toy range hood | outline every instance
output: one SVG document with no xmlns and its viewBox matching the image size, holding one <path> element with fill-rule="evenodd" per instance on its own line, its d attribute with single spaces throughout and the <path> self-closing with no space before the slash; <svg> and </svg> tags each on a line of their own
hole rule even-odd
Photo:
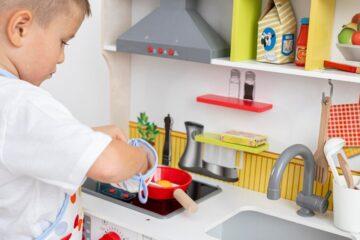
<svg viewBox="0 0 360 240">
<path fill-rule="evenodd" d="M 195 10 L 196 0 L 161 0 L 160 7 L 155 10 L 132 27 L 117 39 L 117 51 L 154 56 L 177 59 L 206 63 L 210 63 L 213 58 L 225 57 L 229 56 L 229 47 L 223 38 L 212 29 L 209 25 Z"/>
</svg>

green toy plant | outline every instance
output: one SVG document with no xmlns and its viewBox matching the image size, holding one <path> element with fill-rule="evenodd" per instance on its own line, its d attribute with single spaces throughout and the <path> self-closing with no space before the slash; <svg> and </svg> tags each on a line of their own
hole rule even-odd
<svg viewBox="0 0 360 240">
<path fill-rule="evenodd" d="M 145 112 L 142 113 L 141 112 L 139 117 L 137 117 L 138 122 L 137 123 L 137 130 L 140 135 L 141 138 L 153 145 L 155 144 L 155 140 L 156 138 L 159 134 L 160 133 L 156 126 L 153 122 L 149 122 L 149 119 Z"/>
</svg>

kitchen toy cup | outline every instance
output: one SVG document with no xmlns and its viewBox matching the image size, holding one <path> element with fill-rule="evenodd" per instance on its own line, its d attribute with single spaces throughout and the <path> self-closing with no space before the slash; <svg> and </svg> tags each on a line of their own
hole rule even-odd
<svg viewBox="0 0 360 240">
<path fill-rule="evenodd" d="M 334 216 L 334 222 L 335 226 L 344 231 L 355 233 L 360 233 L 360 190 L 348 188 L 344 176 L 340 176 L 339 181 L 333 181 L 333 187 L 334 209 L 333 208 Z M 360 177 L 354 176 L 354 181 L 356 186 L 360 181 Z"/>
</svg>

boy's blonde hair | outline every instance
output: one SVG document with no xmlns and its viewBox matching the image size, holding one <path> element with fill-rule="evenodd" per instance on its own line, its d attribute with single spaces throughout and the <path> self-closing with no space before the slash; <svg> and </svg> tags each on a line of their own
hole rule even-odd
<svg viewBox="0 0 360 240">
<path fill-rule="evenodd" d="M 68 12 L 71 3 L 75 3 L 83 12 L 85 16 L 91 16 L 91 10 L 89 0 L 0 0 L 0 13 L 7 10 L 26 8 L 32 11 L 36 20 L 42 25 L 46 25 L 56 16 L 60 13 Z"/>
</svg>

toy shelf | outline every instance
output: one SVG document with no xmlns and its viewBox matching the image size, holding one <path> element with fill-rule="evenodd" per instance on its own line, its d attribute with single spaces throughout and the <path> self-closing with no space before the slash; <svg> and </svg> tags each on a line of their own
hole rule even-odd
<svg viewBox="0 0 360 240">
<path fill-rule="evenodd" d="M 255 154 L 259 154 L 260 153 L 268 150 L 269 146 L 268 144 L 264 144 L 257 147 L 251 147 L 243 145 L 229 143 L 221 141 L 220 136 L 219 134 L 213 133 L 203 133 L 205 134 L 197 135 L 195 137 L 195 141 L 207 144 L 213 145 L 230 149 L 235 150 L 242 152 L 246 152 Z"/>
<path fill-rule="evenodd" d="M 262 1 L 260 0 L 234 0 L 233 13 L 232 36 L 231 52 L 230 61 L 236 64 L 229 63 L 228 59 L 214 59 L 213 64 L 218 65 L 268 71 L 268 72 L 285 73 L 292 75 L 330 79 L 341 81 L 360 83 L 360 79 L 359 75 L 339 71 L 329 70 L 324 71 L 324 60 L 331 60 L 332 48 L 334 44 L 334 36 L 335 18 L 344 18 L 344 13 L 337 16 L 336 13 L 341 8 L 341 4 L 336 4 L 337 0 L 310 0 L 310 9 L 304 11 L 297 0 L 290 1 L 294 7 L 302 10 L 295 11 L 298 15 L 298 28 L 300 27 L 299 23 L 300 17 L 304 17 L 308 16 L 310 18 L 306 59 L 306 64 L 304 69 L 295 67 L 290 64 L 277 66 L 258 63 L 254 61 L 256 57 L 256 47 L 255 42 L 258 37 L 255 31 L 258 27 L 258 22 L 255 20 L 258 19 Z M 342 1 L 347 4 L 352 1 Z M 356 8 L 359 4 L 352 10 L 356 13 Z M 312 71 L 308 73 L 302 70 Z M 348 12 L 350 8 L 346 6 Z"/>
<path fill-rule="evenodd" d="M 211 63 L 213 65 L 235 68 L 239 68 L 243 69 L 254 70 L 284 74 L 298 76 L 323 79 L 331 79 L 335 81 L 358 83 L 360 84 L 360 74 L 349 73 L 331 69 L 323 70 L 322 69 L 309 71 L 304 69 L 305 68 L 298 67 L 293 64 L 283 64 L 281 65 L 265 63 L 258 62 L 254 60 L 247 60 L 236 62 L 232 61 L 228 58 L 219 58 L 217 59 L 213 59 Z M 103 50 L 109 52 L 116 52 L 116 45 L 104 45 Z"/>
<path fill-rule="evenodd" d="M 197 102 L 203 103 L 220 106 L 236 109 L 241 110 L 260 113 L 263 112 L 267 111 L 273 108 L 273 104 L 262 103 L 253 101 L 249 101 L 236 98 L 227 97 L 216 95 L 210 94 L 209 94 L 197 97 Z"/>
<path fill-rule="evenodd" d="M 303 68 L 295 66 L 294 64 L 283 64 L 281 65 L 265 63 L 258 62 L 254 60 L 250 60 L 238 62 L 233 62 L 228 58 L 220 58 L 218 59 L 213 59 L 212 62 L 213 65 L 224 66 L 228 67 L 255 70 L 284 74 L 299 76 L 316 78 L 325 79 L 330 79 L 338 81 L 358 83 L 360 84 L 360 75 L 352 73 L 344 72 L 336 70 L 329 69 L 325 70 L 314 70 L 308 71 Z"/>
</svg>

